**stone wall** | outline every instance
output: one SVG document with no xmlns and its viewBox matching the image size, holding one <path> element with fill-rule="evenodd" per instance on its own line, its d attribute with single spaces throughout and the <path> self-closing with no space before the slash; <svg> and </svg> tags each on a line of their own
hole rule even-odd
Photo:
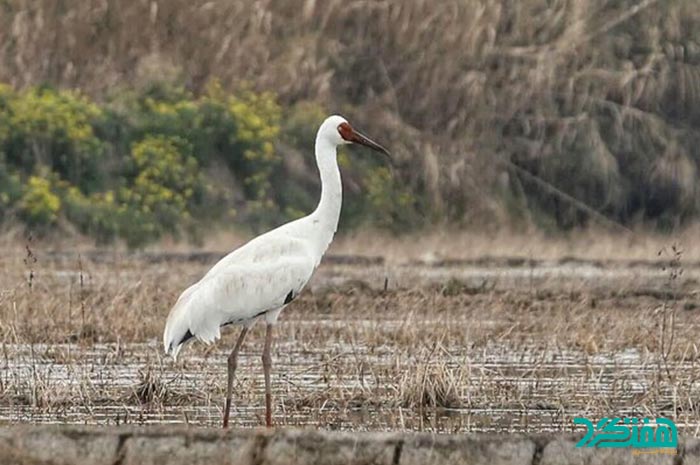
<svg viewBox="0 0 700 465">
<path fill-rule="evenodd" d="M 311 430 L 275 429 L 241 429 L 228 431 L 180 426 L 123 427 L 40 426 L 23 425 L 0 428 L 0 465 L 126 465 L 143 464 L 196 465 L 200 464 L 277 465 L 297 464 L 302 465 L 408 465 L 509 464 L 518 465 L 609 464 L 613 465 L 636 464 L 700 464 L 700 441 L 693 439 L 680 440 L 677 455 L 634 455 L 631 449 L 578 449 L 573 447 L 578 439 L 571 436 L 465 435 L 437 435 L 420 433 L 341 433 Z"/>
</svg>

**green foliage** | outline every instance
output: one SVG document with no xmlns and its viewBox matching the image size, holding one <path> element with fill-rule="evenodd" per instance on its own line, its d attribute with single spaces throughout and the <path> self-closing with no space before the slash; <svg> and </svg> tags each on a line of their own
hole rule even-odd
<svg viewBox="0 0 700 465">
<path fill-rule="evenodd" d="M 206 98 L 209 102 L 215 101 L 224 102 L 226 120 L 231 122 L 234 129 L 229 136 L 228 144 L 225 148 L 225 158 L 231 170 L 242 180 L 244 192 L 249 200 L 247 205 L 249 222 L 254 229 L 264 227 L 274 222 L 274 218 L 279 216 L 279 211 L 273 199 L 270 179 L 275 169 L 281 161 L 274 145 L 278 135 L 281 110 L 273 95 L 269 93 L 257 94 L 244 88 L 238 95 L 221 96 L 222 90 L 216 85 L 211 85 Z"/>
<path fill-rule="evenodd" d="M 223 222 L 235 208 L 238 222 L 261 229 L 310 211 L 318 197 L 312 144 L 318 123 L 330 111 L 340 110 L 372 134 L 391 147 L 402 164 L 394 188 L 382 186 L 374 170 L 382 166 L 355 148 L 342 153 L 344 185 L 343 228 L 374 220 L 392 228 L 418 227 L 437 218 L 457 224 L 526 222 L 549 230 L 583 226 L 593 218 L 563 192 L 620 223 L 665 229 L 700 217 L 700 11 L 697 0 L 652 1 L 452 0 L 440 1 L 374 2 L 371 8 L 348 8 L 346 2 L 308 2 L 302 16 L 286 1 L 223 2 L 212 10 L 209 0 L 159 3 L 158 21 L 152 21 L 151 2 L 129 2 L 122 8 L 94 8 L 91 2 L 73 2 L 59 9 L 7 8 L 0 34 L 0 79 L 27 90 L 20 92 L 0 85 L 0 157 L 12 182 L 15 194 L 6 194 L 1 214 L 7 217 L 18 209 L 16 185 L 25 186 L 29 176 L 55 173 L 93 203 L 93 194 L 113 193 L 115 204 L 133 179 L 127 179 L 133 145 L 153 136 L 178 137 L 188 142 L 206 183 L 196 213 Z M 38 87 L 42 83 L 74 85 L 99 97 L 100 104 L 89 103 L 77 93 Z M 275 97 L 234 87 L 243 80 L 279 93 Z M 41 27 L 30 28 L 32 40 L 18 40 L 18 26 L 32 24 L 32 18 L 41 20 Z M 410 192 L 411 201 L 395 205 L 396 190 Z M 114 89 L 114 82 L 133 82 L 133 90 Z M 95 25 L 105 24 L 112 33 L 95 34 Z M 115 47 L 114 36 L 128 38 Z M 285 103 L 281 111 L 274 99 Z"/>
<path fill-rule="evenodd" d="M 244 206 L 247 222 L 268 225 L 274 222 L 279 211 L 272 197 L 270 176 L 280 161 L 274 146 L 278 134 L 281 111 L 272 94 L 266 93 L 259 94 L 244 88 L 234 95 L 223 91 L 218 82 L 212 82 L 201 97 L 196 98 L 182 88 L 165 83 L 149 85 L 140 95 L 133 91 L 114 94 L 108 106 L 108 121 L 104 126 L 104 131 L 119 140 L 122 145 L 122 150 L 145 138 L 158 135 L 177 138 L 190 145 L 187 153 L 192 155 L 202 170 L 211 167 L 216 169 L 227 168 L 246 200 Z M 199 200 L 211 204 L 205 209 L 211 217 L 225 215 L 225 199 L 233 186 L 228 186 L 226 192 L 216 186 L 206 185 Z"/>
<path fill-rule="evenodd" d="M 11 100 L 14 94 L 13 93 L 12 88 L 4 84 L 0 83 L 0 145 L 4 148 L 5 145 L 11 133 L 9 117 L 10 117 L 9 106 Z"/>
<path fill-rule="evenodd" d="M 58 91 L 46 88 L 32 88 L 18 94 L 13 94 L 6 89 L 0 91 L 0 109 L 3 115 L 0 125 L 0 139 L 7 164 L 11 167 L 30 172 L 45 166 L 62 178 L 78 186 L 85 191 L 94 191 L 102 184 L 100 167 L 103 160 L 104 145 L 94 134 L 94 126 L 101 116 L 100 108 L 75 91 Z"/>
<path fill-rule="evenodd" d="M 197 219 L 206 222 L 230 218 L 233 211 L 240 210 L 247 224 L 267 227 L 279 221 L 289 209 L 279 203 L 270 179 L 282 172 L 281 158 L 275 148 L 280 132 L 281 110 L 273 95 L 244 88 L 235 94 L 226 93 L 215 81 L 201 97 L 196 97 L 182 88 L 168 83 L 154 83 L 138 91 L 116 91 L 103 106 L 99 106 L 76 92 L 37 87 L 18 92 L 0 84 L 0 219 L 7 219 L 15 213 L 30 227 L 46 232 L 51 227 L 71 225 L 103 244 L 119 237 L 135 248 L 165 235 L 196 234 Z M 204 173 L 217 173 L 224 178 L 233 179 L 233 185 L 213 183 Z"/>
<path fill-rule="evenodd" d="M 19 204 L 21 215 L 28 224 L 41 227 L 51 225 L 57 220 L 61 205 L 61 199 L 51 190 L 51 184 L 49 179 L 31 176 L 28 180 Z"/>
<path fill-rule="evenodd" d="M 7 219 L 12 218 L 15 211 L 18 207 L 18 204 L 23 195 L 24 189 L 22 182 L 18 173 L 12 171 L 8 169 L 0 152 L 0 221 L 4 221 Z"/>
<path fill-rule="evenodd" d="M 281 137 L 284 142 L 290 146 L 297 148 L 310 155 L 314 154 L 314 143 L 317 129 L 327 116 L 328 113 L 319 105 L 314 102 L 303 101 L 291 107 L 285 114 L 284 118 Z"/>
<path fill-rule="evenodd" d="M 129 243 L 134 243 L 135 239 L 127 235 L 128 229 L 120 227 L 125 218 L 116 202 L 114 193 L 110 191 L 95 193 L 86 196 L 77 187 L 62 183 L 60 194 L 63 201 L 63 212 L 66 218 L 83 233 L 94 238 L 98 244 L 106 244 L 121 236 Z"/>
<path fill-rule="evenodd" d="M 290 220 L 298 218 L 313 210 L 319 200 L 320 188 L 318 184 L 317 171 L 314 153 L 314 143 L 317 129 L 328 114 L 320 105 L 310 102 L 301 102 L 285 110 L 280 129 L 278 148 L 285 160 L 275 166 L 271 176 L 271 182 L 275 187 L 273 192 L 275 204 L 279 207 L 281 220 Z M 296 166 L 309 176 L 304 178 L 289 171 L 285 166 Z"/>
<path fill-rule="evenodd" d="M 396 179 L 389 168 L 383 167 L 377 167 L 367 173 L 366 187 L 368 204 L 373 223 L 381 227 L 391 229 L 397 232 L 409 231 L 422 225 L 422 219 L 426 217 L 420 213 L 418 203 L 415 197 L 406 187 L 401 185 Z"/>
<path fill-rule="evenodd" d="M 131 173 L 127 178 L 129 183 L 119 191 L 120 203 L 118 213 L 126 219 L 121 224 L 129 229 L 123 234 L 131 246 L 139 246 L 169 231 L 177 231 L 178 227 L 188 226 L 192 219 L 191 212 L 196 210 L 197 204 L 196 200 L 201 197 L 202 188 L 202 179 L 196 159 L 191 155 L 191 145 L 182 138 L 158 135 L 147 137 L 133 146 L 131 153 Z"/>
</svg>

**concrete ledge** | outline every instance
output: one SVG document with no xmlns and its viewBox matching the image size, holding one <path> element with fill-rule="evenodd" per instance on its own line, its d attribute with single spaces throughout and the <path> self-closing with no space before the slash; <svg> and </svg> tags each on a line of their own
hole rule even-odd
<svg viewBox="0 0 700 465">
<path fill-rule="evenodd" d="M 572 436 L 464 435 L 445 435 L 402 433 L 342 433 L 311 430 L 273 429 L 254 429 L 222 430 L 169 425 L 148 427 L 44 426 L 22 425 L 0 428 L 0 465 L 125 465 L 146 464 L 193 465 L 205 464 L 268 465 L 298 464 L 303 465 L 447 465 L 470 464 L 554 465 L 577 464 L 595 465 L 654 464 L 700 464 L 700 442 L 695 439 L 682 440 L 677 455 L 633 455 L 632 449 L 575 449 L 577 439 Z"/>
</svg>

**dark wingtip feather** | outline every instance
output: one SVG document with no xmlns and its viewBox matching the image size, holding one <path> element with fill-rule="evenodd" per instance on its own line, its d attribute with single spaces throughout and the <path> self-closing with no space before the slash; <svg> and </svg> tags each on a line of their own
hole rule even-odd
<svg viewBox="0 0 700 465">
<path fill-rule="evenodd" d="M 184 336 L 183 337 L 179 342 L 177 345 L 181 345 L 188 341 L 189 340 L 194 337 L 194 336 L 190 330 L 188 329 Z"/>
<path fill-rule="evenodd" d="M 285 305 L 291 302 L 294 298 L 293 290 L 290 290 L 285 299 L 284 302 Z"/>
</svg>

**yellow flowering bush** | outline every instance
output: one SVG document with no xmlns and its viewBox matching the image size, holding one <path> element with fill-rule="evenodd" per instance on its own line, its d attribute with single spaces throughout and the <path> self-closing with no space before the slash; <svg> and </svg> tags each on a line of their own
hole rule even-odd
<svg viewBox="0 0 700 465">
<path fill-rule="evenodd" d="M 147 137 L 133 145 L 131 152 L 133 175 L 131 182 L 120 190 L 119 195 L 122 204 L 120 213 L 136 221 L 130 227 L 137 230 L 140 234 L 129 233 L 127 238 L 134 246 L 159 236 L 165 231 L 176 231 L 178 227 L 190 221 L 192 217 L 190 211 L 194 207 L 193 200 L 201 194 L 203 182 L 196 159 L 191 154 L 191 146 L 183 138 L 158 135 Z"/>
<path fill-rule="evenodd" d="M 225 163 L 231 172 L 240 183 L 246 198 L 245 208 L 247 221 L 253 229 L 259 229 L 279 221 L 280 215 L 280 206 L 271 185 L 271 180 L 280 166 L 281 159 L 274 146 L 280 132 L 280 123 L 282 112 L 272 93 L 256 93 L 245 87 L 235 94 L 226 93 L 216 81 L 208 86 L 206 94 L 199 101 L 201 116 L 201 137 L 197 140 L 205 142 L 195 145 L 195 152 L 205 151 L 215 156 Z"/>
<path fill-rule="evenodd" d="M 204 121 L 215 121 L 217 126 L 225 131 L 219 141 L 219 148 L 223 149 L 221 155 L 233 171 L 243 182 L 248 195 L 255 201 L 263 202 L 270 199 L 269 194 L 270 187 L 269 178 L 280 159 L 275 150 L 274 144 L 280 131 L 281 109 L 271 93 L 256 93 L 248 89 L 243 89 L 237 94 L 233 95 L 224 93 L 219 84 L 214 82 L 209 87 L 201 102 Z"/>
<path fill-rule="evenodd" d="M 24 192 L 20 201 L 20 211 L 25 220 L 30 224 L 40 226 L 48 225 L 54 223 L 57 219 L 57 215 L 61 206 L 61 199 L 51 190 L 51 183 L 49 179 L 32 176 L 28 179 Z"/>
<path fill-rule="evenodd" d="M 0 138 L 5 131 L 6 137 L 0 139 L 3 143 L 7 164 L 29 171 L 33 171 L 40 167 L 47 167 L 62 178 L 88 191 L 99 189 L 100 165 L 104 149 L 103 144 L 94 132 L 94 125 L 101 116 L 101 109 L 79 93 L 72 91 L 59 91 L 41 88 L 32 88 L 15 95 L 6 92 L 6 104 L 3 112 L 5 124 L 0 124 Z M 4 91 L 0 90 L 0 100 Z"/>
<path fill-rule="evenodd" d="M 133 92 L 119 95 L 109 106 L 110 129 L 118 128 L 130 145 L 148 136 L 159 135 L 182 138 L 192 146 L 191 152 L 201 168 L 222 162 L 233 176 L 242 190 L 246 199 L 245 208 L 247 218 L 252 222 L 267 223 L 280 211 L 271 188 L 270 179 L 281 162 L 274 146 L 280 130 L 281 109 L 271 93 L 257 93 L 245 88 L 234 94 L 224 91 L 218 82 L 214 81 L 207 88 L 203 96 L 196 98 L 181 87 L 165 83 L 153 85 L 140 95 Z M 218 198 L 232 195 L 219 192 Z M 208 212 L 215 213 L 216 209 L 207 208 Z"/>
<path fill-rule="evenodd" d="M 68 225 L 104 244 L 117 238 L 136 248 L 167 234 L 196 236 L 195 224 L 235 217 L 256 231 L 309 212 L 318 200 L 318 187 L 289 173 L 281 155 L 294 153 L 311 172 L 316 170 L 313 151 L 314 135 L 326 112 L 314 103 L 300 103 L 283 112 L 272 93 L 258 93 L 244 87 L 233 93 L 226 91 L 214 80 L 200 97 L 173 83 L 154 83 L 140 90 L 118 91 L 99 105 L 78 92 L 38 87 L 18 92 L 0 83 L 0 221 L 17 218 L 39 233 Z M 374 215 L 387 225 L 414 208 L 414 199 L 373 162 L 355 161 L 341 152 L 340 158 L 354 183 L 368 187 L 348 192 L 344 223 L 355 223 Z"/>
</svg>

